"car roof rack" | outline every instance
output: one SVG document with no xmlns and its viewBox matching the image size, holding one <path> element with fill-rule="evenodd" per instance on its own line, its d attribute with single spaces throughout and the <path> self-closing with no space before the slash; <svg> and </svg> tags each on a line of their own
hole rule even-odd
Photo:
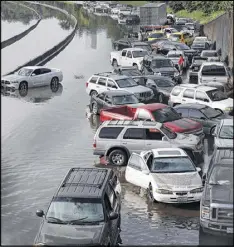
<svg viewBox="0 0 234 247">
<path fill-rule="evenodd" d="M 109 77 L 109 76 L 114 74 L 114 73 L 110 71 L 111 72 L 104 72 L 96 73 L 93 75 L 102 76 Z"/>
<path fill-rule="evenodd" d="M 118 125 L 131 126 L 136 126 L 138 125 L 138 121 L 132 120 L 110 120 L 110 123 L 109 121 L 108 126 L 114 125 Z"/>
</svg>

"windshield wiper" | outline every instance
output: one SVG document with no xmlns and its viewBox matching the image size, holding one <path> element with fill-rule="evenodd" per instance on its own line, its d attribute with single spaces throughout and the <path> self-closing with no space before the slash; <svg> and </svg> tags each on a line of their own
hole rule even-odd
<svg viewBox="0 0 234 247">
<path fill-rule="evenodd" d="M 84 223 L 83 220 L 88 218 L 88 216 L 83 218 L 82 218 L 69 221 L 70 224 L 79 223 Z M 86 223 L 86 222 L 85 221 L 85 223 Z"/>
<path fill-rule="evenodd" d="M 46 218 L 49 223 L 60 223 L 65 224 L 66 222 L 58 218 L 52 217 L 48 217 Z"/>
</svg>

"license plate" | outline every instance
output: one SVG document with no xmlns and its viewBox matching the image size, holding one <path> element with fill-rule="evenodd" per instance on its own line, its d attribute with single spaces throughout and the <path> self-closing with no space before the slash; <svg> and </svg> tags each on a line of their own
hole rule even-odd
<svg viewBox="0 0 234 247">
<path fill-rule="evenodd" d="M 186 197 L 179 197 L 178 196 L 177 201 L 181 202 L 185 202 L 189 199 Z"/>
<path fill-rule="evenodd" d="M 227 233 L 233 233 L 233 228 L 227 228 Z"/>
</svg>

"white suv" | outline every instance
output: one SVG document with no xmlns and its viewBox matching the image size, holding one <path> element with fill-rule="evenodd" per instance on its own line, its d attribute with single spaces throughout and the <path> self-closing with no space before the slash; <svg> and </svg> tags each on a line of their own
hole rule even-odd
<svg viewBox="0 0 234 247">
<path fill-rule="evenodd" d="M 203 62 L 198 73 L 198 84 L 202 84 L 208 82 L 218 82 L 226 84 L 228 84 L 230 80 L 230 77 L 229 70 L 223 62 Z"/>
<path fill-rule="evenodd" d="M 104 92 L 104 91 L 111 90 L 124 90 L 134 94 L 138 99 L 141 102 L 146 102 L 151 100 L 154 96 L 153 90 L 149 88 L 144 86 L 139 85 L 130 77 L 123 75 L 116 74 L 111 72 L 107 72 L 105 73 L 101 73 L 95 74 L 89 78 L 89 79 L 86 83 L 86 90 L 87 94 L 91 96 L 91 97 Z"/>
<path fill-rule="evenodd" d="M 171 92 L 168 104 L 171 106 L 174 106 L 179 104 L 192 103 L 197 103 L 206 105 L 211 107 L 223 113 L 225 113 L 223 112 L 229 113 L 233 111 L 233 99 L 231 98 L 227 98 L 227 96 L 222 92 L 216 88 L 212 87 L 194 84 L 182 84 L 178 86 L 175 86 Z"/>
</svg>

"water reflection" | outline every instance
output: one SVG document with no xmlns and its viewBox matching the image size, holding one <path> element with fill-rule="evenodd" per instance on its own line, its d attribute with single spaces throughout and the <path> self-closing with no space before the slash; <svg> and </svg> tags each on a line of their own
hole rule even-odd
<svg viewBox="0 0 234 247">
<path fill-rule="evenodd" d="M 1 94 L 4 96 L 15 98 L 32 103 L 36 103 L 35 104 L 48 102 L 49 100 L 56 96 L 61 96 L 63 91 L 63 87 L 61 83 L 60 82 L 56 88 L 51 88 L 50 86 L 35 88 L 30 88 L 26 90 L 17 90 L 13 92 L 9 91 L 11 90 L 3 89 L 1 90 Z"/>
</svg>

